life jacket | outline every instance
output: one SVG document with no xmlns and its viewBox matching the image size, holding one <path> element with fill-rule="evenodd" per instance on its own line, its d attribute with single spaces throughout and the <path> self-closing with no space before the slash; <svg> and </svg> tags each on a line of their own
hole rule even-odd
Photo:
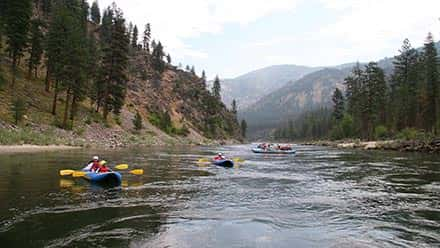
<svg viewBox="0 0 440 248">
<path fill-rule="evenodd" d="M 218 156 L 214 157 L 214 160 L 224 160 L 225 159 L 224 156 L 216 155 Z"/>
<path fill-rule="evenodd" d="M 95 171 L 100 168 L 99 161 L 92 161 L 93 164 L 90 170 L 93 171 Z"/>
<path fill-rule="evenodd" d="M 107 169 L 109 168 L 107 167 L 104 165 L 99 168 L 99 173 L 109 172 L 111 170 Z"/>
</svg>

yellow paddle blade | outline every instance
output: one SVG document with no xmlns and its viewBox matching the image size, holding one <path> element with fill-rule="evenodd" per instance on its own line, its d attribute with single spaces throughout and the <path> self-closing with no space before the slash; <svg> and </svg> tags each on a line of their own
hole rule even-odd
<svg viewBox="0 0 440 248">
<path fill-rule="evenodd" d="M 202 158 L 198 160 L 199 163 L 203 163 L 210 162 L 210 160 L 206 158 Z"/>
<path fill-rule="evenodd" d="M 136 170 L 131 170 L 130 173 L 136 175 L 142 175 L 144 173 L 143 169 L 134 169 Z"/>
<path fill-rule="evenodd" d="M 128 169 L 128 164 L 118 164 L 120 165 L 116 165 L 115 168 L 115 169 L 122 170 Z"/>
<path fill-rule="evenodd" d="M 72 175 L 74 177 L 82 177 L 86 175 L 86 172 L 80 171 L 74 171 Z"/>
<path fill-rule="evenodd" d="M 73 170 L 68 169 L 64 170 L 60 170 L 59 173 L 60 176 L 73 175 L 71 174 L 75 171 Z"/>
<path fill-rule="evenodd" d="M 241 158 L 233 158 L 233 161 L 236 162 L 245 162 L 245 160 Z"/>
</svg>

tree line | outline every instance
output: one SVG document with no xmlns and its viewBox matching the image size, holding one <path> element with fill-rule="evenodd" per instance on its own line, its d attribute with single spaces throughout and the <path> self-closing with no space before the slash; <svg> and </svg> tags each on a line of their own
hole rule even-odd
<svg viewBox="0 0 440 248">
<path fill-rule="evenodd" d="M 315 139 L 324 138 L 340 139 L 347 138 L 358 138 L 368 140 L 395 137 L 403 133 L 413 133 L 414 135 L 433 136 L 438 135 L 440 131 L 440 66 L 434 40 L 431 33 L 429 33 L 422 49 L 416 49 L 412 47 L 409 40 L 405 39 L 399 53 L 393 60 L 393 72 L 388 76 L 376 62 L 371 62 L 364 66 L 357 63 L 348 77 L 344 79 L 345 93 L 340 89 L 335 89 L 332 97 L 333 109 L 317 115 L 321 110 L 316 111 L 300 116 L 297 120 L 276 130 L 274 136 L 278 138 L 311 138 Z M 302 126 L 305 122 L 308 128 L 315 128 L 313 132 L 292 126 Z M 296 132 L 291 130 L 301 130 Z"/>
</svg>

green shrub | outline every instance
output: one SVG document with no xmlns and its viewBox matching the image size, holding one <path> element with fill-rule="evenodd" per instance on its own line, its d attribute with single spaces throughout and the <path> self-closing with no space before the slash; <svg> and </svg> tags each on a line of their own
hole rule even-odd
<svg viewBox="0 0 440 248">
<path fill-rule="evenodd" d="M 136 112 L 135 118 L 132 120 L 135 130 L 141 130 L 143 126 L 142 123 L 142 118 L 140 114 L 138 113 L 140 112 Z"/>
<path fill-rule="evenodd" d="M 25 144 L 45 145 L 54 144 L 62 144 L 64 140 L 58 138 L 56 134 L 50 131 L 40 132 L 36 132 L 28 128 L 24 128 L 22 129 L 13 130 L 7 129 L 0 129 L 0 144 L 4 145 Z"/>
<path fill-rule="evenodd" d="M 383 139 L 387 137 L 388 135 L 388 130 L 385 126 L 381 125 L 380 125 L 376 127 L 374 131 L 375 137 L 377 139 Z"/>
<path fill-rule="evenodd" d="M 397 134 L 397 138 L 399 139 L 408 140 L 412 140 L 420 138 L 420 137 L 424 135 L 417 130 L 413 128 L 405 128 Z"/>
<path fill-rule="evenodd" d="M 330 132 L 330 135 L 331 139 L 335 140 L 339 139 L 350 138 L 354 136 L 355 135 L 353 119 L 351 115 L 345 114 L 340 122 L 335 125 Z"/>
<path fill-rule="evenodd" d="M 114 119 L 117 125 L 121 126 L 122 124 L 122 122 L 120 116 L 115 116 Z"/>
</svg>

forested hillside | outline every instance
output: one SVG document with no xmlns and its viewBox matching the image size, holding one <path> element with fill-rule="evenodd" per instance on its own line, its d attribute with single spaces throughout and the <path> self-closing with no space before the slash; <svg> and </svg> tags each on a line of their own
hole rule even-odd
<svg viewBox="0 0 440 248">
<path fill-rule="evenodd" d="M 430 140 L 439 135 L 440 129 L 440 72 L 438 52 L 432 35 L 428 34 L 423 49 L 414 49 L 407 38 L 404 42 L 398 54 L 392 61 L 393 67 L 391 71 L 391 75 L 387 76 L 385 72 L 378 63 L 372 62 L 364 66 L 357 64 L 353 69 L 350 75 L 344 79 L 345 92 L 335 89 L 333 95 L 333 113 L 325 118 L 314 118 L 307 122 L 311 126 L 319 126 L 320 128 L 305 137 L 290 121 L 291 124 L 279 129 L 274 133 L 277 138 L 332 138 L 336 139 L 349 138 L 359 138 L 367 140 L 391 138 L 420 139 L 426 139 Z M 298 118 L 295 123 L 302 123 L 305 118 Z"/>
<path fill-rule="evenodd" d="M 235 111 L 227 109 L 220 99 L 220 87 L 217 93 L 210 93 L 206 88 L 206 80 L 204 76 L 199 77 L 191 70 L 181 70 L 172 65 L 171 55 L 166 53 L 164 46 L 160 41 L 152 39 L 152 27 L 147 23 L 141 28 L 128 22 L 122 11 L 114 4 L 101 10 L 97 2 L 93 2 L 91 6 L 86 0 L 8 0 L 0 2 L 0 107 L 0 119 L 2 143 L 27 143 L 35 140 L 25 138 L 41 132 L 58 137 L 47 140 L 48 144 L 65 136 L 67 139 L 87 143 L 105 143 L 110 139 L 112 143 L 142 142 L 149 143 L 190 142 L 200 143 L 209 139 L 240 139 L 242 135 L 237 120 Z"/>
</svg>

